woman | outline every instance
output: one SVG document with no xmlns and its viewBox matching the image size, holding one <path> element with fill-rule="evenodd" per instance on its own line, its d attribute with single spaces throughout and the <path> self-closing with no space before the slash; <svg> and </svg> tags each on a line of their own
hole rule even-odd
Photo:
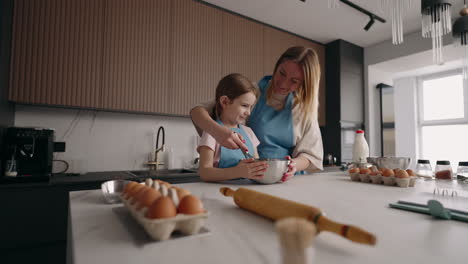
<svg viewBox="0 0 468 264">
<path fill-rule="evenodd" d="M 286 181 L 298 171 L 306 170 L 310 172 L 322 169 L 323 147 L 318 121 L 318 99 L 320 75 L 320 68 L 317 54 L 313 49 L 304 47 L 291 47 L 282 54 L 275 65 L 273 76 L 266 76 L 258 83 L 261 95 L 251 114 L 247 124 L 254 132 L 260 141 L 258 151 L 261 158 L 282 158 L 286 157 L 291 160 L 288 172 L 284 174 L 282 180 Z M 212 119 L 214 103 L 196 107 L 191 110 L 191 118 L 199 133 L 205 131 L 213 136 L 222 146 L 232 149 L 242 148 L 247 149 L 242 137 L 225 127 L 220 126 Z"/>
</svg>

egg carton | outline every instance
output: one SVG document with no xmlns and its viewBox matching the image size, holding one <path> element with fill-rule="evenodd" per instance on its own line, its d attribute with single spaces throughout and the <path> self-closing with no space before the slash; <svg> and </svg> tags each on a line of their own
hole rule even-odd
<svg viewBox="0 0 468 264">
<path fill-rule="evenodd" d="M 154 240 L 168 240 L 173 232 L 178 231 L 185 235 L 191 235 L 198 234 L 208 218 L 208 212 L 194 215 L 178 214 L 174 217 L 157 219 L 151 219 L 146 217 L 147 208 L 137 209 L 136 203 L 132 204 L 133 198 L 127 199 L 121 196 L 124 205 L 130 212 L 132 216 L 145 230 Z"/>
<path fill-rule="evenodd" d="M 417 177 L 415 176 L 411 176 L 407 178 L 398 178 L 394 176 L 382 176 L 381 174 L 375 175 L 364 174 L 354 173 L 348 173 L 352 181 L 377 184 L 382 184 L 388 186 L 396 186 L 404 188 L 409 187 L 414 187 L 416 182 Z"/>
</svg>

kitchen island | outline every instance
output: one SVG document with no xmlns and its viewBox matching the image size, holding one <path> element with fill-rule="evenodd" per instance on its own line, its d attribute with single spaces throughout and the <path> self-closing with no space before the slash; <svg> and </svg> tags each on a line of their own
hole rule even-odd
<svg viewBox="0 0 468 264">
<path fill-rule="evenodd" d="M 284 184 L 262 185 L 251 184 L 189 183 L 179 185 L 200 197 L 210 214 L 205 225 L 207 232 L 201 234 L 173 239 L 159 242 L 151 240 L 130 216 L 122 204 L 106 205 L 99 190 L 71 192 L 70 197 L 68 248 L 68 262 L 77 264 L 91 263 L 281 263 L 279 246 L 273 222 L 269 220 L 238 208 L 230 197 L 224 197 L 219 192 L 220 187 L 227 186 L 231 188 L 246 187 L 321 208 L 329 218 L 335 221 L 360 227 L 376 235 L 377 239 L 376 247 L 354 243 L 335 234 L 322 231 L 315 239 L 313 246 L 308 248 L 309 263 L 443 263 L 466 263 L 468 256 L 467 244 L 468 224 L 463 222 L 438 220 L 428 215 L 388 208 L 388 204 L 409 196 L 413 196 L 423 192 L 433 192 L 434 182 L 418 181 L 415 188 L 391 187 L 351 181 L 343 171 L 310 175 L 297 176 Z"/>
</svg>

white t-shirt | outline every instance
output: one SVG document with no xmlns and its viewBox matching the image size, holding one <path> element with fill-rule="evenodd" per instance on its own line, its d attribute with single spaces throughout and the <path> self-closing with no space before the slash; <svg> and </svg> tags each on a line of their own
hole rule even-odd
<svg viewBox="0 0 468 264">
<path fill-rule="evenodd" d="M 205 132 L 203 132 L 202 136 L 199 142 L 197 149 L 198 153 L 201 146 L 206 146 L 213 150 L 214 152 L 213 163 L 213 167 L 218 167 L 219 162 L 220 158 L 220 147 L 221 145 L 209 134 Z M 239 125 L 246 133 L 255 149 L 257 148 L 257 147 L 260 143 L 258 139 L 255 135 L 251 128 L 243 125 Z M 255 153 L 249 153 L 253 155 Z"/>
</svg>

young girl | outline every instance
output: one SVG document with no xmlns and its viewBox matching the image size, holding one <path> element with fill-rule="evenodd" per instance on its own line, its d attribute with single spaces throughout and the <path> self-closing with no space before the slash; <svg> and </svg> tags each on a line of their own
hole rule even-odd
<svg viewBox="0 0 468 264">
<path fill-rule="evenodd" d="M 258 96 L 258 89 L 256 85 L 241 74 L 229 74 L 220 81 L 216 89 L 216 103 L 213 114 L 214 118 L 218 124 L 228 128 L 241 135 L 244 140 L 250 154 L 258 159 L 257 147 L 260 142 L 250 128 L 243 125 L 249 116 Z M 220 146 L 212 136 L 204 131 L 197 149 L 200 155 L 199 171 L 202 181 L 221 181 L 239 178 L 261 179 L 266 170 L 267 166 L 266 162 L 255 162 L 253 158 L 246 159 L 241 149 L 230 149 Z"/>
</svg>

